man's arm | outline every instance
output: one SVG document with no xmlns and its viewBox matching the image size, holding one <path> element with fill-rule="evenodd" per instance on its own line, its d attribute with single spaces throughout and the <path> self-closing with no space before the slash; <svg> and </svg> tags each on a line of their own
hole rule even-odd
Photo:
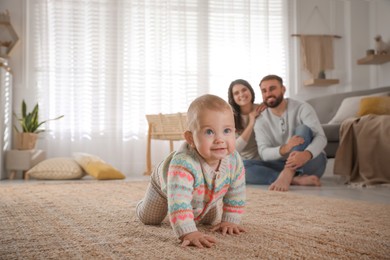
<svg viewBox="0 0 390 260">
<path fill-rule="evenodd" d="M 283 159 L 283 157 L 280 153 L 280 145 L 274 145 L 277 143 L 281 143 L 281 141 L 276 140 L 275 135 L 270 134 L 273 132 L 278 132 L 279 127 L 273 125 L 268 119 L 264 118 L 262 113 L 261 117 L 263 118 L 258 118 L 255 123 L 254 129 L 256 142 L 258 148 L 258 152 L 262 160 L 266 161 Z"/>
<path fill-rule="evenodd" d="M 287 143 L 281 146 L 280 147 L 280 154 L 283 156 L 287 155 L 294 147 L 304 143 L 304 139 L 302 137 L 298 136 L 292 136 L 288 141 Z"/>
<path fill-rule="evenodd" d="M 320 122 L 314 109 L 307 103 L 305 103 L 302 108 L 302 110 L 300 114 L 303 125 L 304 124 L 310 128 L 312 130 L 313 134 L 313 140 L 305 150 L 309 151 L 312 155 L 312 159 L 318 156 L 324 149 L 327 144 L 327 139 L 324 132 Z"/>
</svg>

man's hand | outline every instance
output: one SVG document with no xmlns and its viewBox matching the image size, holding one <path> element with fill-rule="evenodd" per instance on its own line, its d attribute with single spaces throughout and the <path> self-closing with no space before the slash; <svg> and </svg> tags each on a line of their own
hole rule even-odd
<svg viewBox="0 0 390 260">
<path fill-rule="evenodd" d="M 240 226 L 236 224 L 229 222 L 222 222 L 212 227 L 211 231 L 219 231 L 224 235 L 228 234 L 231 235 L 235 234 L 240 235 L 238 234 L 246 232 L 246 230 Z"/>
<path fill-rule="evenodd" d="M 290 138 L 285 145 L 281 146 L 280 150 L 280 154 L 283 156 L 289 153 L 294 147 L 304 143 L 304 139 L 302 137 L 298 136 L 295 135 Z"/>
<path fill-rule="evenodd" d="M 181 246 L 183 247 L 190 246 L 195 246 L 199 248 L 203 248 L 205 247 L 209 248 L 213 246 L 216 242 L 216 240 L 214 237 L 206 235 L 198 231 L 194 231 L 196 232 L 189 233 L 181 237 L 182 242 Z"/>
<path fill-rule="evenodd" d="M 294 169 L 295 170 L 301 167 L 307 163 L 308 161 L 312 159 L 312 155 L 309 151 L 305 150 L 306 151 L 293 151 L 289 156 L 286 162 L 285 167 Z"/>
</svg>

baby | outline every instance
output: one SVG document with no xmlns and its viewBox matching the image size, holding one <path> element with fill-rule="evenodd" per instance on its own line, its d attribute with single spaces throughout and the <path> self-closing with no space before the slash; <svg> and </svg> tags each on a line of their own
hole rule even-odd
<svg viewBox="0 0 390 260">
<path fill-rule="evenodd" d="M 200 232 L 195 225 L 199 223 L 214 225 L 210 231 L 218 231 L 224 234 L 239 234 L 246 231 L 239 225 L 245 204 L 245 172 L 241 158 L 235 150 L 235 126 L 233 113 L 229 103 L 214 95 L 203 95 L 194 100 L 190 105 L 187 113 L 188 129 L 184 134 L 186 140 L 178 150 L 172 153 L 154 169 L 144 198 L 137 204 L 136 213 L 141 222 L 148 225 L 157 225 L 161 223 L 168 213 L 170 223 L 176 236 L 182 241 L 181 246 L 212 247 L 216 242 L 215 237 Z"/>
</svg>

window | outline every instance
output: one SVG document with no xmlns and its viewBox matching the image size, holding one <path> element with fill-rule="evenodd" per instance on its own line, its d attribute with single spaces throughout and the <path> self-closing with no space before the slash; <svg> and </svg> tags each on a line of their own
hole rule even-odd
<svg viewBox="0 0 390 260">
<path fill-rule="evenodd" d="M 29 83 L 33 82 L 34 88 L 43 116 L 48 118 L 64 113 L 64 118 L 46 125 L 50 130 L 41 143 L 49 156 L 69 156 L 74 152 L 89 152 L 98 155 L 118 168 L 128 175 L 141 175 L 145 166 L 145 139 L 147 128 L 145 114 L 185 112 L 190 102 L 196 97 L 205 93 L 213 93 L 227 99 L 227 90 L 231 81 L 241 77 L 248 80 L 256 90 L 261 76 L 272 73 L 287 78 L 286 0 L 211 0 L 207 1 L 189 0 L 144 1 L 136 0 L 32 0 L 26 2 L 29 11 L 28 40 L 30 62 L 28 67 Z M 162 151 L 152 155 L 156 163 L 168 153 L 164 150 L 167 145 L 161 144 Z M 259 90 L 256 100 L 260 102 L 261 98 Z"/>
</svg>

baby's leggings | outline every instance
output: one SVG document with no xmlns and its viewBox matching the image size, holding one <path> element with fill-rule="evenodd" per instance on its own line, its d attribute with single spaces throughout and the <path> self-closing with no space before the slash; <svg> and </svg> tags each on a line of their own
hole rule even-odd
<svg viewBox="0 0 390 260">
<path fill-rule="evenodd" d="M 151 179 L 146 191 L 145 197 L 137 204 L 136 209 L 136 214 L 139 219 L 143 223 L 147 225 L 157 225 L 161 223 L 167 215 L 168 209 L 168 205 L 166 196 L 159 188 L 155 182 Z M 221 220 L 222 210 L 221 206 L 217 202 L 217 206 L 211 208 L 207 213 L 199 222 L 203 224 L 214 224 Z"/>
</svg>

